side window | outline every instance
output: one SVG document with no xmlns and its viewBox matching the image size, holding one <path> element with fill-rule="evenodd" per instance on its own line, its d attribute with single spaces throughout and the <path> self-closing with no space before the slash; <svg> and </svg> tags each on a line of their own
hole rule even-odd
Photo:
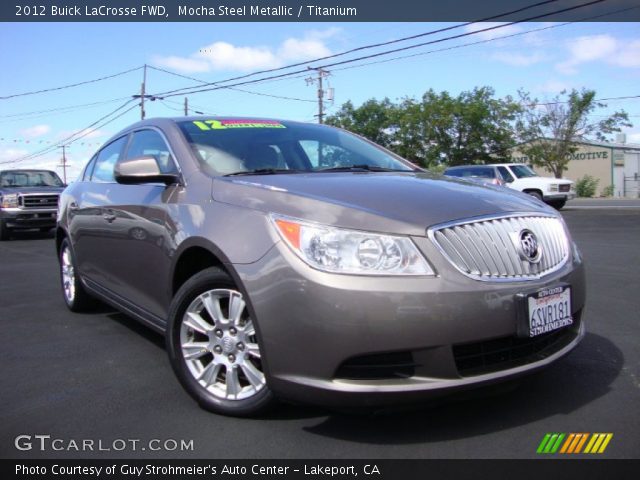
<svg viewBox="0 0 640 480">
<path fill-rule="evenodd" d="M 153 130 L 142 130 L 134 133 L 128 148 L 125 159 L 130 159 L 143 156 L 154 156 L 158 162 L 160 169 L 162 173 L 176 173 L 177 169 L 168 147 L 162 136 L 157 132 Z"/>
<path fill-rule="evenodd" d="M 505 182 L 510 183 L 514 181 L 513 177 L 506 167 L 502 166 L 498 166 L 500 167 L 497 167 Z"/>
<path fill-rule="evenodd" d="M 84 168 L 81 180 L 84 181 L 89 181 L 97 157 L 96 153 L 90 160 Z"/>
<path fill-rule="evenodd" d="M 119 158 L 123 147 L 128 136 L 123 136 L 103 148 L 98 154 L 94 169 L 91 177 L 91 181 L 99 183 L 114 183 L 114 168 L 115 164 Z"/>
</svg>

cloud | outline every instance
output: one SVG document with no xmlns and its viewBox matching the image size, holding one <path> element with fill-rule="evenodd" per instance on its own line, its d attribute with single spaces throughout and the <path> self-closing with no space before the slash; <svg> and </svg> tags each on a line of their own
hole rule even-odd
<svg viewBox="0 0 640 480">
<path fill-rule="evenodd" d="M 325 41 L 341 32 L 339 28 L 332 27 L 324 30 L 313 30 L 308 32 L 301 38 L 289 37 L 275 48 L 268 46 L 240 46 L 222 41 L 218 41 L 203 47 L 197 52 L 185 57 L 177 56 L 163 56 L 157 55 L 153 57 L 152 63 L 184 73 L 202 73 L 216 70 L 245 71 L 279 67 L 287 63 L 308 60 L 329 55 L 332 51 L 326 46 Z"/>
<path fill-rule="evenodd" d="M 516 25 L 509 25 L 502 27 L 499 26 L 506 24 L 503 22 L 483 22 L 479 23 L 475 23 L 465 26 L 466 33 L 479 32 L 472 36 L 481 40 L 491 40 L 500 37 L 522 32 L 522 28 Z M 488 31 L 478 32 L 480 30 L 484 30 L 490 28 L 494 29 Z M 493 28 L 493 27 L 500 27 L 500 28 Z"/>
<path fill-rule="evenodd" d="M 570 40 L 567 45 L 567 49 L 569 54 L 569 58 L 562 62 L 556 64 L 556 69 L 561 73 L 568 75 L 576 74 L 580 65 L 588 62 L 601 61 L 614 65 L 627 68 L 640 67 L 640 40 L 626 41 L 621 41 L 608 34 L 583 36 Z"/>
<path fill-rule="evenodd" d="M 28 154 L 29 150 L 8 148 L 0 150 L 0 161 L 10 161 L 24 156 Z M 1 164 L 0 168 L 2 168 Z"/>
<path fill-rule="evenodd" d="M 89 128 L 83 130 L 79 132 L 70 130 L 68 131 L 63 131 L 58 134 L 57 138 L 61 140 L 70 136 L 73 135 L 75 136 L 70 140 L 75 142 L 74 138 L 83 137 L 79 138 L 78 142 L 86 142 L 87 140 L 102 137 L 109 135 L 108 132 L 99 129 L 93 128 Z"/>
<path fill-rule="evenodd" d="M 527 55 L 527 54 L 508 52 L 498 52 L 491 55 L 491 59 L 513 66 L 523 67 L 530 66 L 545 60 L 546 56 L 539 52 L 535 52 Z"/>
<path fill-rule="evenodd" d="M 42 136 L 50 132 L 51 130 L 51 126 L 42 124 L 44 125 L 37 125 L 24 129 L 19 132 L 22 136 L 29 138 L 34 138 Z"/>
<path fill-rule="evenodd" d="M 569 83 L 564 82 L 556 80 L 548 80 L 548 81 L 538 86 L 534 89 L 536 92 L 552 94 L 557 94 L 563 91 L 570 91 L 572 87 Z"/>
</svg>

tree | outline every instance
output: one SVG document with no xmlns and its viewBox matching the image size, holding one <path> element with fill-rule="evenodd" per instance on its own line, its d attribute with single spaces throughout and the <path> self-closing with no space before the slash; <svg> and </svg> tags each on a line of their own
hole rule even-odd
<svg viewBox="0 0 640 480">
<path fill-rule="evenodd" d="M 325 123 L 331 125 L 340 127 L 365 137 L 382 146 L 389 148 L 392 146 L 392 137 L 391 132 L 393 119 L 394 115 L 393 111 L 395 107 L 389 99 L 385 98 L 381 102 L 371 98 L 356 109 L 350 101 L 347 101 L 336 114 L 327 117 Z"/>
<path fill-rule="evenodd" d="M 563 91 L 550 102 L 540 103 L 527 92 L 519 91 L 522 109 L 516 124 L 517 135 L 522 145 L 518 148 L 534 165 L 543 167 L 552 172 L 556 178 L 561 178 L 573 153 L 578 149 L 575 141 L 593 139 L 606 142 L 608 134 L 621 131 L 621 127 L 631 127 L 627 113 L 623 111 L 618 111 L 599 120 L 592 119 L 591 113 L 607 105 L 595 100 L 596 91 L 584 89 L 578 91 L 574 89 L 569 93 Z"/>
<path fill-rule="evenodd" d="M 327 122 L 360 134 L 412 161 L 428 167 L 444 164 L 484 163 L 506 157 L 515 143 L 512 126 L 520 106 L 509 97 L 502 99 L 494 99 L 494 90 L 488 86 L 461 93 L 455 97 L 446 92 L 437 93 L 429 89 L 420 100 L 405 98 L 396 104 L 386 98 L 381 102 L 371 99 L 356 109 L 351 102 L 345 103 L 337 114 L 329 118 Z"/>
</svg>

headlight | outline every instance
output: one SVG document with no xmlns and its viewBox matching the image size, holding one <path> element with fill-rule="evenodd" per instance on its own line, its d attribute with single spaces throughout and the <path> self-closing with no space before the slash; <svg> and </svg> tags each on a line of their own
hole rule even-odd
<svg viewBox="0 0 640 480">
<path fill-rule="evenodd" d="M 549 187 L 549 191 L 552 192 L 558 192 L 559 190 L 559 184 L 550 184 Z"/>
<path fill-rule="evenodd" d="M 4 208 L 7 208 L 18 207 L 18 194 L 8 194 L 2 196 L 0 205 Z"/>
<path fill-rule="evenodd" d="M 383 235 L 361 231 L 343 229 L 325 225 L 309 223 L 288 217 L 272 214 L 271 219 L 280 235 L 294 252 L 305 262 L 313 268 L 332 273 L 368 275 L 435 275 L 435 273 L 410 239 L 406 237 Z"/>
</svg>

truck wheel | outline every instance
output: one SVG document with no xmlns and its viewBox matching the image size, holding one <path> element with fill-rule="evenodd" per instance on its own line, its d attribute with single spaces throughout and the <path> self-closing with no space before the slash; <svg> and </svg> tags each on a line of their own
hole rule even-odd
<svg viewBox="0 0 640 480">
<path fill-rule="evenodd" d="M 63 297 L 68 308 L 74 312 L 80 312 L 89 310 L 95 305 L 96 300 L 87 293 L 83 286 L 76 268 L 76 264 L 69 240 L 66 238 L 61 242 L 59 259 L 60 265 L 60 274 Z"/>
<path fill-rule="evenodd" d="M 8 229 L 4 220 L 0 220 L 0 241 L 4 241 L 9 240 L 9 229 Z"/>
<path fill-rule="evenodd" d="M 526 191 L 525 193 L 534 197 L 541 201 L 543 201 L 543 198 L 541 194 L 537 191 L 532 190 L 530 191 Z"/>
<path fill-rule="evenodd" d="M 221 414 L 235 416 L 250 416 L 264 411 L 272 405 L 274 398 L 266 383 L 262 353 L 255 326 L 255 320 L 251 317 L 242 294 L 228 274 L 219 268 L 208 268 L 195 275 L 182 286 L 173 299 L 168 317 L 167 348 L 172 367 L 181 384 L 202 408 Z"/>
</svg>

